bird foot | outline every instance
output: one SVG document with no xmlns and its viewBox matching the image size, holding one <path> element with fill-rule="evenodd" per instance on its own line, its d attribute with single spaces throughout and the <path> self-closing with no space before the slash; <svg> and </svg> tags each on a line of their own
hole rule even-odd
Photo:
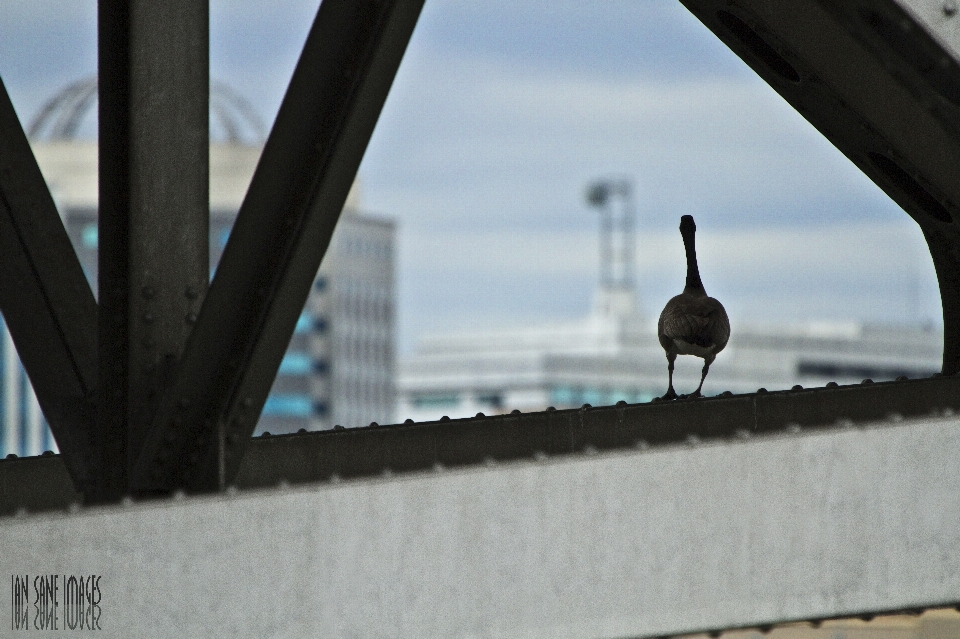
<svg viewBox="0 0 960 639">
<path fill-rule="evenodd" d="M 663 396 L 658 399 L 663 400 L 673 400 L 678 399 L 678 396 L 674 389 L 671 387 L 664 396 Z"/>
<path fill-rule="evenodd" d="M 679 396 L 678 399 L 684 400 L 687 399 L 694 399 L 699 398 L 703 396 L 700 391 L 695 391 L 689 394 Z"/>
</svg>

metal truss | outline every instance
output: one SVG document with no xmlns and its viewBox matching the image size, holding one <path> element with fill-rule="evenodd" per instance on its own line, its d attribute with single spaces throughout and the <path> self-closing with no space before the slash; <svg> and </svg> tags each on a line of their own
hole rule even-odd
<svg viewBox="0 0 960 639">
<path fill-rule="evenodd" d="M 943 374 L 952 375 L 960 371 L 960 201 L 960 38 L 956 36 L 960 19 L 951 3 L 910 0 L 680 0 L 694 14 L 916 221 L 928 243 L 939 280 L 944 320 Z"/>
<path fill-rule="evenodd" d="M 236 473 L 391 84 L 422 7 L 422 0 L 323 0 L 214 279 L 208 291 L 209 10 L 207 0 L 177 0 L 161 3 L 101 0 L 98 5 L 99 125 L 99 308 L 95 302 L 6 92 L 0 99 L 0 306 L 74 484 L 88 502 L 115 502 L 127 493 L 221 490 Z"/>
</svg>

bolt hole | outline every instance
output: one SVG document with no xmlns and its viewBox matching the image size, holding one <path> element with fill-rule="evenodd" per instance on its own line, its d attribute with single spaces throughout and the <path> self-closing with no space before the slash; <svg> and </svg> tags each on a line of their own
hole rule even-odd
<svg viewBox="0 0 960 639">
<path fill-rule="evenodd" d="M 953 223 L 952 216 L 946 208 L 904 169 L 899 166 L 896 162 L 882 154 L 871 151 L 868 156 L 872 164 L 889 180 L 899 189 L 913 200 L 925 213 L 938 220 L 945 223 Z"/>
<path fill-rule="evenodd" d="M 729 12 L 721 10 L 717 12 L 717 18 L 729 31 L 735 37 L 770 69 L 785 80 L 794 83 L 799 83 L 801 78 L 796 69 L 772 47 L 755 31 L 740 18 Z"/>
</svg>

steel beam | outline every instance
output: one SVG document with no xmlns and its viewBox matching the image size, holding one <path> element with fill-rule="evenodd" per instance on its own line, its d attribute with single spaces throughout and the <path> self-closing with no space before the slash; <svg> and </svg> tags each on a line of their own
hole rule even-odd
<svg viewBox="0 0 960 639">
<path fill-rule="evenodd" d="M 943 374 L 960 372 L 960 223 L 960 72 L 955 34 L 953 3 L 888 0 L 737 0 L 681 0 L 695 15 L 895 201 L 919 224 L 927 240 L 940 283 L 945 332 Z M 925 20 L 910 6 L 924 7 Z"/>
<path fill-rule="evenodd" d="M 173 628 L 182 636 L 526 637 L 653 637 L 839 616 L 864 615 L 960 604 L 960 419 L 955 417 L 866 423 L 856 427 L 723 442 L 707 442 L 552 457 L 357 481 L 330 481 L 298 487 L 222 494 L 0 520 L 0 573 L 33 576 L 42 570 L 67 574 L 102 574 L 100 606 L 103 636 L 167 637 Z"/>
<path fill-rule="evenodd" d="M 422 0 L 326 0 L 321 4 L 230 237 L 173 384 L 160 405 L 132 480 L 139 490 L 163 490 L 183 486 L 195 491 L 222 488 L 234 477 L 310 289 L 383 104 L 422 7 Z"/>
<path fill-rule="evenodd" d="M 97 440 L 105 471 L 94 500 L 116 499 L 129 489 L 128 466 L 136 462 L 159 397 L 167 386 L 190 333 L 207 288 L 209 265 L 208 183 L 209 179 L 209 9 L 207 0 L 99 0 L 98 9 L 99 73 L 99 235 L 100 369 L 101 393 Z"/>
<path fill-rule="evenodd" d="M 97 309 L 95 300 L 5 88 L 0 81 L 0 308 L 26 371 L 76 487 L 84 491 L 99 471 L 91 440 L 93 429 L 97 355 L 96 348 Z"/>
<path fill-rule="evenodd" d="M 759 436 L 834 429 L 839 425 L 852 426 L 884 419 L 918 418 L 931 415 L 960 414 L 960 379 L 939 377 L 930 379 L 726 396 L 688 401 L 562 410 L 326 431 L 251 439 L 232 487 L 249 489 L 324 481 L 333 477 L 350 479 L 429 470 L 435 467 L 456 468 L 543 457 L 581 455 L 586 452 L 642 449 L 698 442 L 745 440 Z M 28 460 L 0 461 L 0 516 L 23 510 L 67 509 L 79 497 L 61 484 L 62 470 L 58 456 Z"/>
</svg>

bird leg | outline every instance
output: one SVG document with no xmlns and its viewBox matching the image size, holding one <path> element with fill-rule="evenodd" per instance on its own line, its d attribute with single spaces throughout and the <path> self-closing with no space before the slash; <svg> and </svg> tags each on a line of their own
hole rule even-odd
<svg viewBox="0 0 960 639">
<path fill-rule="evenodd" d="M 677 399 L 678 396 L 672 384 L 672 378 L 674 370 L 674 363 L 676 358 L 676 354 L 671 357 L 668 353 L 668 368 L 669 384 L 667 393 L 660 399 L 669 400 Z"/>
<path fill-rule="evenodd" d="M 700 383 L 697 389 L 691 394 L 688 396 L 691 398 L 701 397 L 701 391 L 704 381 L 709 369 L 710 363 L 709 361 L 706 361 L 703 367 L 702 372 Z"/>
</svg>

